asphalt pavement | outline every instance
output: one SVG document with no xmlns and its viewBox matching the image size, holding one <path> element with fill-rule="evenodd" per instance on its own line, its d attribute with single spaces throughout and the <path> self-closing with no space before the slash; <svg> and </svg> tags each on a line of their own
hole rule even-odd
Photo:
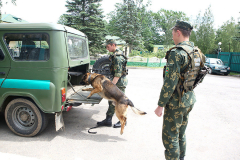
<svg viewBox="0 0 240 160">
<path fill-rule="evenodd" d="M 128 108 L 127 123 L 123 135 L 120 135 L 120 128 L 103 127 L 92 130 L 97 132 L 97 134 L 89 134 L 88 129 L 95 126 L 97 121 L 103 120 L 108 107 L 107 100 L 102 100 L 100 104 L 93 106 L 89 104 L 75 107 L 68 112 L 64 112 L 65 131 L 55 132 L 54 116 L 49 116 L 49 123 L 46 129 L 38 136 L 29 138 L 17 136 L 11 132 L 8 128 L 2 115 L 0 117 L 0 155 L 1 159 L 8 160 L 22 159 L 27 160 L 99 160 L 155 160 L 164 159 L 164 149 L 161 138 L 162 117 L 158 117 L 153 113 L 156 107 L 163 82 L 162 73 L 162 69 L 136 69 L 130 68 L 128 78 L 129 84 L 126 90 L 126 94 L 138 109 L 147 112 L 147 115 L 141 116 L 134 114 L 132 110 Z M 240 160 L 240 129 L 239 125 L 240 119 L 240 111 L 239 107 L 240 101 L 240 77 L 225 76 L 219 75 L 207 75 L 203 82 L 195 90 L 197 101 L 193 109 L 190 113 L 188 126 L 186 131 L 187 139 L 187 151 L 185 160 Z M 114 115 L 113 124 L 119 120 Z"/>
</svg>

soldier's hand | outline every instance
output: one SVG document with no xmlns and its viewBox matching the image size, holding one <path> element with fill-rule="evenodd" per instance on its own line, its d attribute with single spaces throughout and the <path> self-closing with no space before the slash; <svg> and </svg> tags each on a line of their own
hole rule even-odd
<svg viewBox="0 0 240 160">
<path fill-rule="evenodd" d="M 159 106 L 155 109 L 155 114 L 159 117 L 163 116 L 162 115 L 163 107 Z"/>
<path fill-rule="evenodd" d="M 117 84 L 118 81 L 120 77 L 114 77 L 112 81 L 113 84 Z"/>
</svg>

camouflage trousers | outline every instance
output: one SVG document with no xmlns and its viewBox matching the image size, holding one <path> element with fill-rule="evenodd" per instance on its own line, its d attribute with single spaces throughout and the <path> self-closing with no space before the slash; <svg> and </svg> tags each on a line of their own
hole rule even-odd
<svg viewBox="0 0 240 160">
<path fill-rule="evenodd" d="M 106 114 L 106 115 L 111 116 L 113 116 L 115 112 L 115 107 L 112 103 L 112 101 L 108 101 L 109 107 L 108 106 L 108 110 Z M 117 87 L 124 93 L 125 93 L 125 87 Z"/>
<path fill-rule="evenodd" d="M 180 158 L 185 156 L 186 148 L 186 137 L 185 132 L 188 122 L 189 112 L 192 110 L 193 106 L 192 104 L 190 107 L 184 108 L 177 108 L 170 106 L 166 105 L 164 112 L 162 134 L 162 138 L 163 144 L 165 148 L 165 159 L 168 160 L 179 160 Z"/>
</svg>

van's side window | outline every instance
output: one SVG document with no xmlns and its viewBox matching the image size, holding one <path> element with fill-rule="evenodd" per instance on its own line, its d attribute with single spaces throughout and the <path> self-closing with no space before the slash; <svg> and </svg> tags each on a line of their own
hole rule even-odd
<svg viewBox="0 0 240 160">
<path fill-rule="evenodd" d="M 50 39 L 49 40 L 49 35 L 45 33 L 35 33 L 27 34 L 23 33 L 19 34 L 9 33 L 4 35 L 4 39 L 6 43 L 9 50 L 10 54 L 14 60 L 19 61 L 47 61 L 49 58 L 49 51 L 50 47 L 49 43 Z"/>
<path fill-rule="evenodd" d="M 76 38 L 78 37 L 68 36 L 67 41 L 68 39 L 68 49 L 69 55 L 71 59 L 72 60 L 76 60 L 82 58 L 86 58 L 88 56 L 87 47 L 86 41 L 84 39 Z"/>
<path fill-rule="evenodd" d="M 4 58 L 4 55 L 2 49 L 0 47 L 0 60 L 1 62 Z"/>
</svg>

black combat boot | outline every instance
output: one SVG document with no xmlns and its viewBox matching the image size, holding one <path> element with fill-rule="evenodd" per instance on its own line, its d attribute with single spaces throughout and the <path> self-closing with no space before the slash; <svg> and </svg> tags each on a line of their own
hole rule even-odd
<svg viewBox="0 0 240 160">
<path fill-rule="evenodd" d="M 120 128 L 121 126 L 121 124 L 119 120 L 116 124 L 114 124 L 113 128 Z M 127 122 L 126 120 L 125 127 L 127 123 Z"/>
<path fill-rule="evenodd" d="M 107 115 L 106 117 L 107 118 L 100 122 L 97 122 L 97 125 L 100 126 L 106 126 L 111 127 L 112 125 L 112 116 Z"/>
<path fill-rule="evenodd" d="M 180 160 L 184 160 L 184 157 L 180 157 Z"/>
</svg>

